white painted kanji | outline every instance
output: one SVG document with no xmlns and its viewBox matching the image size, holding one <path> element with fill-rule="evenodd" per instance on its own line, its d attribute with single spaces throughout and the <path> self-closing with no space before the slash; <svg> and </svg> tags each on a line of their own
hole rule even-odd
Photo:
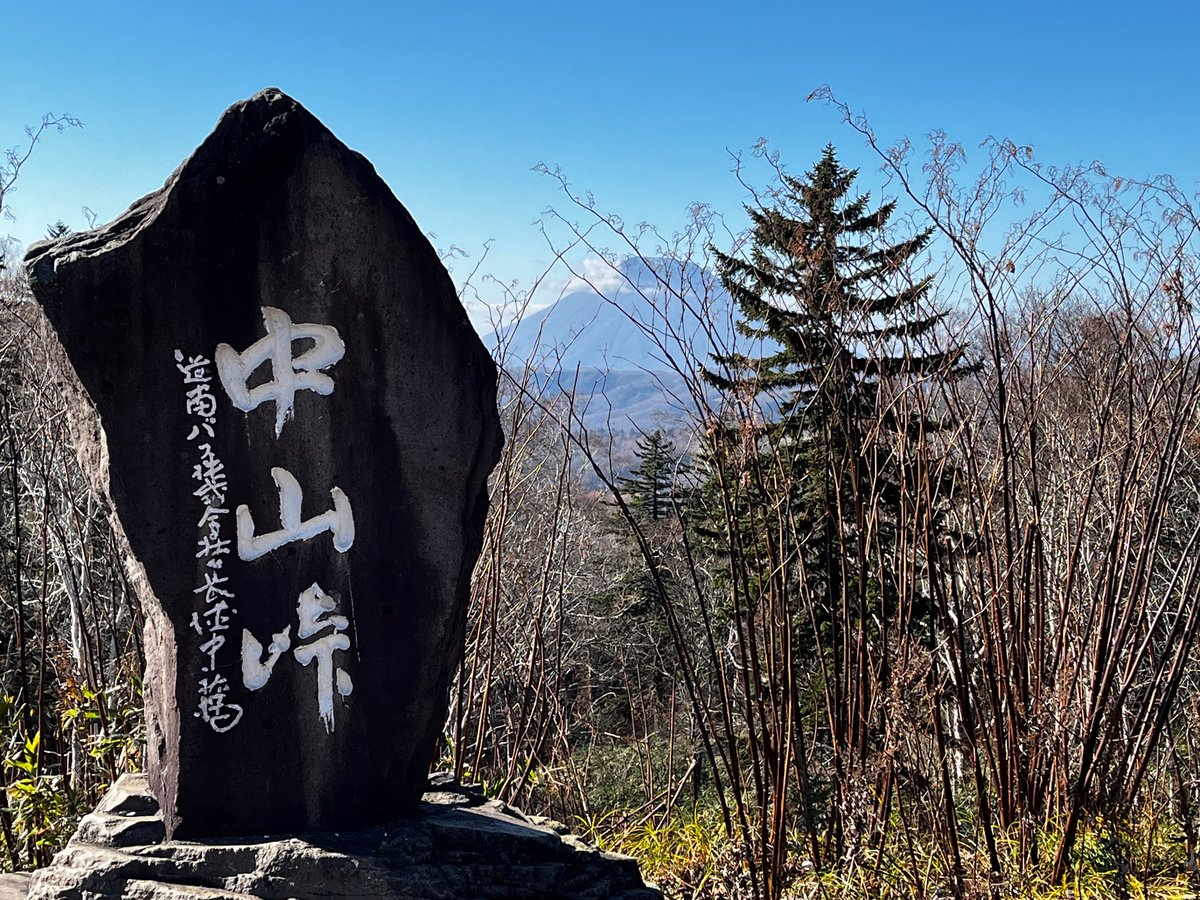
<svg viewBox="0 0 1200 900">
<path fill-rule="evenodd" d="M 287 312 L 273 307 L 262 307 L 263 319 L 267 334 L 241 353 L 225 342 L 218 344 L 215 353 L 216 366 L 221 382 L 235 407 L 247 413 L 268 400 L 275 401 L 276 420 L 275 425 L 276 437 L 281 434 L 284 423 L 291 417 L 296 390 L 309 390 L 321 395 L 330 395 L 334 388 L 334 381 L 321 371 L 335 364 L 344 356 L 345 346 L 336 329 L 329 325 L 293 323 Z M 271 367 L 271 379 L 250 389 L 248 382 L 255 371 L 269 360 Z M 315 345 L 298 356 L 293 356 L 293 341 L 312 339 Z"/>
<path fill-rule="evenodd" d="M 334 730 L 334 692 L 345 698 L 353 692 L 353 683 L 348 671 L 334 665 L 334 653 L 350 649 L 350 638 L 345 632 L 350 625 L 347 617 L 334 614 L 338 604 L 314 582 L 298 599 L 297 612 L 299 623 L 297 634 L 299 641 L 311 638 L 329 629 L 329 633 L 294 648 L 293 656 L 300 665 L 307 667 L 317 660 L 317 712 L 328 733 Z M 243 630 L 241 655 L 243 683 L 250 690 L 259 690 L 266 685 L 280 656 L 291 648 L 291 624 L 282 631 L 274 634 L 264 662 L 262 645 L 249 630 Z"/>
<path fill-rule="evenodd" d="M 211 389 L 211 361 L 201 355 L 186 356 L 177 348 L 174 353 L 177 368 L 183 375 L 183 383 L 187 387 L 185 411 L 193 420 L 187 439 L 198 453 L 198 463 L 193 466 L 192 479 L 200 484 L 193 492 L 205 509 L 197 525 L 200 532 L 194 559 L 203 561 L 202 583 L 192 593 L 203 597 L 203 610 L 192 610 L 189 626 L 206 641 L 198 648 L 206 662 L 197 688 L 198 700 L 193 716 L 200 719 L 217 733 L 229 732 L 241 721 L 243 706 L 229 702 L 229 683 L 219 672 L 218 654 L 227 641 L 222 633 L 230 628 L 234 595 L 226 578 L 220 572 L 231 541 L 221 538 L 221 517 L 229 512 L 224 506 L 228 488 L 225 468 L 210 441 L 215 438 L 217 403 Z M 209 440 L 196 442 L 206 436 Z"/>
<path fill-rule="evenodd" d="M 350 549 L 354 541 L 355 529 L 351 505 L 345 493 L 338 487 L 332 488 L 333 509 L 304 521 L 301 517 L 303 494 L 298 482 L 290 472 L 280 467 L 273 467 L 271 473 L 280 493 L 280 530 L 257 535 L 253 517 L 247 505 L 240 505 L 236 510 L 238 554 L 241 559 L 248 561 L 258 558 L 287 543 L 309 539 L 325 531 L 331 531 L 335 550 L 343 553 Z"/>
<path fill-rule="evenodd" d="M 290 635 L 291 625 L 273 635 L 272 640 L 267 649 L 268 655 L 266 662 L 262 661 L 263 647 L 248 629 L 243 629 L 241 653 L 241 666 L 244 685 L 250 690 L 257 691 L 266 685 L 280 655 L 290 649 Z"/>
</svg>

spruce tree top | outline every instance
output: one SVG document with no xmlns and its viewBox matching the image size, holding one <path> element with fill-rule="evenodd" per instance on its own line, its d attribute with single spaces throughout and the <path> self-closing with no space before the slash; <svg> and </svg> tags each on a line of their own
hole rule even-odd
<svg viewBox="0 0 1200 900">
<path fill-rule="evenodd" d="M 869 194 L 855 195 L 851 192 L 858 171 L 842 167 L 831 144 L 803 179 L 783 174 L 772 207 L 746 207 L 752 221 L 748 256 L 740 258 L 714 250 L 721 280 L 742 313 L 737 330 L 746 337 L 765 339 L 769 351 L 760 358 L 738 353 L 715 356 L 718 370 L 705 372 L 709 382 L 724 390 L 744 390 L 749 385 L 755 393 L 775 392 L 779 399 L 782 424 L 806 410 L 847 423 L 874 410 L 878 378 L 890 371 L 908 371 L 917 376 L 957 365 L 962 350 L 914 352 L 944 314 L 928 312 L 925 302 L 932 288 L 932 277 L 908 278 L 905 272 L 930 241 L 931 228 L 895 243 L 888 243 L 889 223 L 896 207 L 893 201 L 871 208 Z"/>
</svg>

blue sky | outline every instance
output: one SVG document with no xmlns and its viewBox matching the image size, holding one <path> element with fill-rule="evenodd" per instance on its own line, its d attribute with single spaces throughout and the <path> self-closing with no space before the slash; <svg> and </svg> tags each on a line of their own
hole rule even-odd
<svg viewBox="0 0 1200 900">
<path fill-rule="evenodd" d="M 17 219 L 0 228 L 27 245 L 58 219 L 82 229 L 84 205 L 106 222 L 161 183 L 205 136 L 228 105 L 268 85 L 285 89 L 370 160 L 438 246 L 457 245 L 475 254 L 492 238 L 486 269 L 503 280 L 529 281 L 552 257 L 534 223 L 548 206 L 564 204 L 551 179 L 531 171 L 539 163 L 560 167 L 575 188 L 593 191 L 601 208 L 672 230 L 682 226 L 689 203 L 705 201 L 737 221 L 744 191 L 730 173 L 730 156 L 765 136 L 794 170 L 804 171 L 831 140 L 868 189 L 881 181 L 874 163 L 834 109 L 804 101 L 822 83 L 870 119 L 883 140 L 922 139 L 939 127 L 971 148 L 991 134 L 1031 145 L 1044 162 L 1103 161 L 1110 173 L 1137 177 L 1168 172 L 1192 192 L 1200 175 L 1200 66 L 1194 61 L 1200 6 L 1181 3 L 855 3 L 682 3 L 255 3 L 81 3 L 65 0 L 54 4 L 14 3 L 4 13 L 0 146 L 18 145 L 24 126 L 50 110 L 80 117 L 85 127 L 44 140 L 6 201 Z"/>
</svg>

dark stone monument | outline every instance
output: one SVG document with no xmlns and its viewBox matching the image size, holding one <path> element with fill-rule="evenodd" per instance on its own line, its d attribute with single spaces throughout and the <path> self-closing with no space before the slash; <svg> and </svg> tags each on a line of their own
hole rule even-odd
<svg viewBox="0 0 1200 900">
<path fill-rule="evenodd" d="M 148 775 L 169 838 L 332 831 L 373 826 L 414 810 L 423 792 L 463 639 L 467 595 L 486 513 L 486 480 L 500 449 L 495 366 L 467 320 L 448 275 L 416 224 L 366 160 L 345 146 L 307 110 L 276 89 L 230 107 L 211 135 L 160 189 L 104 228 L 33 246 L 26 257 L 34 291 L 65 348 L 65 380 L 84 466 L 108 501 L 146 619 Z"/>
</svg>

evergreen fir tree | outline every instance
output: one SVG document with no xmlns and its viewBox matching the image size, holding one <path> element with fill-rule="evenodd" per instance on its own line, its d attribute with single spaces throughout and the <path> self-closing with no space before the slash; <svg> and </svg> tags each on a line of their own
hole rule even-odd
<svg viewBox="0 0 1200 900">
<path fill-rule="evenodd" d="M 704 374 L 707 380 L 722 391 L 765 398 L 766 421 L 760 433 L 780 464 L 793 474 L 791 502 L 799 532 L 807 536 L 802 549 L 808 582 L 843 618 L 852 607 L 865 615 L 870 595 L 886 588 L 866 581 L 862 547 L 855 547 L 868 490 L 884 509 L 898 501 L 899 486 L 906 473 L 889 464 L 876 436 L 867 441 L 865 429 L 897 435 L 935 430 L 940 423 L 931 420 L 901 421 L 890 405 L 877 403 L 882 379 L 901 374 L 906 378 L 957 377 L 963 373 L 962 348 L 930 349 L 942 313 L 927 311 L 932 276 L 909 280 L 906 271 L 931 240 L 929 228 L 893 244 L 887 238 L 895 203 L 871 206 L 869 195 L 851 193 L 857 172 L 842 167 L 832 146 L 827 146 L 819 161 L 803 179 L 784 175 L 773 206 L 747 209 L 753 223 L 748 258 L 715 251 L 720 279 L 740 310 L 739 332 L 771 349 L 758 358 L 739 353 L 715 356 L 717 366 Z M 837 595 L 850 589 L 860 596 L 855 599 Z"/>
<path fill-rule="evenodd" d="M 892 201 L 871 210 L 869 195 L 849 196 L 857 171 L 842 168 L 831 145 L 826 147 L 819 162 L 804 179 L 783 175 L 783 191 L 774 207 L 747 210 L 753 222 L 749 260 L 715 251 L 721 280 L 743 315 L 737 329 L 745 336 L 777 343 L 778 351 L 757 359 L 735 354 L 716 357 L 728 374 L 707 371 L 708 381 L 727 390 L 745 388 L 744 377 L 753 377 L 757 391 L 782 395 L 778 428 L 799 438 L 809 429 L 803 423 L 831 421 L 834 434 L 844 441 L 855 422 L 874 415 L 879 376 L 901 370 L 918 375 L 941 371 L 962 357 L 960 348 L 921 355 L 864 352 L 902 339 L 908 347 L 931 332 L 944 314 L 923 312 L 921 306 L 932 289 L 932 275 L 910 283 L 898 278 L 906 267 L 929 243 L 931 228 L 893 245 L 885 242 L 887 227 L 896 207 Z"/>
<path fill-rule="evenodd" d="M 671 514 L 676 508 L 676 480 L 682 469 L 674 443 L 656 430 L 636 441 L 638 465 L 629 476 L 618 479 L 622 490 L 630 495 L 632 505 L 643 513 L 652 521 L 657 521 Z"/>
<path fill-rule="evenodd" d="M 962 349 L 938 347 L 940 313 L 928 310 L 933 278 L 908 275 L 932 237 L 929 229 L 892 243 L 889 226 L 895 203 L 872 205 L 869 196 L 852 192 L 857 172 L 843 168 L 830 145 L 803 179 L 784 175 L 771 207 L 747 209 L 753 223 L 746 257 L 716 252 L 718 274 L 739 310 L 738 330 L 744 337 L 761 340 L 762 356 L 735 352 L 717 356 L 705 379 L 739 403 L 755 397 L 762 415 L 715 428 L 711 465 L 721 477 L 718 526 L 730 554 L 731 595 L 740 594 L 741 627 L 760 627 L 770 634 L 768 689 L 792 698 L 791 727 L 800 729 L 802 694 L 808 689 L 823 695 L 828 743 L 839 768 L 838 795 L 824 799 L 811 785 L 804 801 L 831 803 L 830 834 L 835 846 L 861 825 L 854 784 L 875 777 L 864 768 L 872 745 L 886 730 L 876 693 L 889 689 L 891 659 L 899 629 L 920 635 L 929 622 L 929 598 L 900 593 L 894 580 L 899 524 L 913 528 L 911 488 L 920 477 L 897 451 L 909 437 L 926 436 L 942 423 L 909 413 L 914 404 L 892 402 L 894 391 L 930 379 L 958 377 L 965 372 Z M 921 507 L 925 534 L 937 530 L 936 514 Z M 781 755 L 767 761 L 777 773 L 791 763 Z M 791 623 L 787 632 L 770 628 L 783 619 Z"/>
</svg>

